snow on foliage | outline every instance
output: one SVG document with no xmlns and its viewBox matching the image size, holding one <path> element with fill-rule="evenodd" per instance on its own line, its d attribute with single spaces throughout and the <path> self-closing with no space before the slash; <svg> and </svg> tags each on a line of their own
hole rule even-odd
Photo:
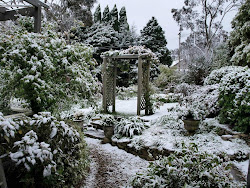
<svg viewBox="0 0 250 188">
<path fill-rule="evenodd" d="M 2 113 L 0 111 L 0 127 L 2 131 L 3 129 L 3 133 L 1 130 L 0 134 L 2 138 L 3 137 L 6 136 L 7 138 L 11 137 L 15 137 L 15 133 L 19 128 L 19 124 L 16 123 L 12 120 L 11 119 L 7 120 L 4 118 Z"/>
<path fill-rule="evenodd" d="M 184 124 L 180 117 L 180 113 L 177 109 L 178 114 L 174 112 L 164 116 L 157 120 L 152 123 L 149 128 L 144 130 L 141 135 L 135 136 L 131 139 L 131 143 L 129 146 L 133 147 L 139 150 L 145 146 L 150 148 L 154 148 L 172 150 L 177 150 L 182 148 L 181 142 L 183 142 L 187 144 L 191 143 L 195 143 L 198 147 L 200 151 L 206 151 L 211 154 L 221 155 L 226 154 L 229 156 L 238 156 L 240 160 L 247 158 L 248 152 L 250 148 L 243 140 L 239 139 L 235 139 L 231 142 L 229 141 L 225 141 L 215 132 L 220 128 L 225 126 L 219 123 L 217 119 L 211 118 L 201 121 L 198 131 L 192 136 L 187 136 L 186 130 L 184 128 Z"/>
<path fill-rule="evenodd" d="M 91 103 L 95 102 L 93 98 L 98 89 L 97 80 L 94 75 L 93 69 L 95 62 L 92 58 L 93 49 L 90 48 L 79 43 L 69 44 L 60 35 L 49 30 L 41 34 L 33 33 L 28 33 L 24 31 L 17 32 L 13 35 L 8 33 L 3 33 L 0 37 L 0 69 L 3 86 L 1 89 L 1 93 L 7 94 L 0 98 L 3 100 L 6 96 L 13 95 L 19 98 L 23 98 L 29 102 L 33 111 L 37 112 L 45 110 L 50 110 L 52 111 L 63 105 L 68 100 L 77 99 L 79 96 L 82 99 L 86 99 Z"/>
<path fill-rule="evenodd" d="M 249 35 L 250 29 L 250 14 L 249 10 L 250 8 L 250 4 L 248 0 L 245 0 L 241 5 L 238 12 L 232 22 L 232 26 L 233 30 L 230 34 L 229 40 L 229 45 L 231 49 L 231 53 L 233 54 L 231 61 L 235 64 L 233 65 L 245 66 L 249 66 L 250 62 L 250 46 L 249 41 L 250 43 Z"/>
<path fill-rule="evenodd" d="M 127 118 L 123 118 L 117 122 L 116 126 L 115 124 L 114 133 L 115 133 L 114 137 L 133 137 L 135 135 L 139 135 L 143 133 L 141 132 L 147 128 L 147 127 L 145 123 L 142 120 L 135 117 L 134 117 Z"/>
<path fill-rule="evenodd" d="M 250 131 L 250 126 L 249 124 L 250 120 L 247 114 L 249 113 L 249 106 L 250 96 L 249 92 L 250 88 L 250 69 L 247 67 L 230 66 L 228 67 L 224 67 L 220 69 L 212 71 L 210 75 L 206 79 L 204 83 L 208 85 L 213 84 L 219 84 L 219 105 L 221 109 L 220 113 L 220 117 L 222 122 L 236 125 L 236 129 L 240 131 Z"/>
<path fill-rule="evenodd" d="M 219 85 L 195 86 L 184 83 L 181 84 L 176 86 L 175 92 L 183 94 L 183 97 L 181 101 L 181 108 L 180 106 L 172 110 L 175 111 L 179 111 L 179 113 L 183 113 L 180 116 L 184 117 L 188 115 L 189 112 L 190 114 L 195 119 L 200 120 L 210 116 L 215 116 L 219 111 L 219 105 L 218 101 L 219 97 Z"/>
<path fill-rule="evenodd" d="M 246 183 L 238 182 L 234 181 L 232 176 L 230 173 L 230 163 L 217 156 L 212 154 L 208 154 L 206 151 L 200 152 L 196 144 L 192 143 L 192 144 L 186 146 L 183 141 L 183 149 L 174 153 L 167 157 L 162 158 L 150 164 L 146 173 L 139 174 L 131 181 L 132 187 L 242 187 L 246 185 Z"/>
<path fill-rule="evenodd" d="M 120 50 L 112 50 L 102 53 L 103 56 L 111 56 L 128 55 L 146 55 L 146 58 L 148 58 L 155 62 L 158 62 L 159 61 L 157 57 L 150 49 L 146 48 L 143 46 L 132 46 L 128 48 L 129 49 L 118 51 Z"/>
<path fill-rule="evenodd" d="M 207 117 L 212 115 L 216 115 L 219 111 L 219 103 L 218 105 L 219 92 L 218 90 L 219 86 L 217 85 L 214 85 L 210 86 L 204 86 L 198 89 L 192 94 L 188 96 L 183 99 L 183 105 L 187 107 L 191 112 L 195 120 L 196 119 L 203 119 Z"/>
<path fill-rule="evenodd" d="M 218 84 L 220 83 L 222 78 L 227 74 L 231 72 L 239 72 L 244 71 L 248 69 L 247 67 L 233 66 L 225 66 L 227 67 L 223 67 L 219 69 L 215 70 L 210 73 L 208 77 L 207 76 L 204 82 L 204 85 L 209 85 Z"/>
<path fill-rule="evenodd" d="M 62 187 L 67 181 L 71 186 L 82 178 L 87 162 L 85 156 L 85 145 L 79 132 L 62 121 L 59 121 L 48 112 L 44 112 L 39 114 L 35 114 L 32 118 L 26 117 L 22 117 L 18 119 L 5 119 L 0 112 L 0 140 L 2 144 L 0 147 L 1 154 L 0 158 L 5 161 L 8 161 L 17 165 L 18 166 L 14 169 L 18 176 L 25 178 L 27 174 L 35 179 L 42 176 L 45 178 L 48 176 L 52 176 L 53 180 L 49 185 L 44 182 L 47 186 L 52 185 L 56 187 Z M 66 175 L 70 173 L 70 177 Z M 57 185 L 53 184 L 57 182 Z"/>
<path fill-rule="evenodd" d="M 41 163 L 45 163 L 44 167 L 43 174 L 44 177 L 52 175 L 51 174 L 51 168 L 56 168 L 56 164 L 53 160 L 53 155 L 51 151 L 50 145 L 44 142 L 37 142 L 38 138 L 37 134 L 32 130 L 25 134 L 21 141 L 18 141 L 14 143 L 14 148 L 18 148 L 18 149 L 15 153 L 10 152 L 10 157 L 12 161 L 16 162 L 16 165 L 23 163 L 25 167 L 29 172 L 31 168 L 30 165 L 34 166 L 36 163 L 39 159 Z"/>
</svg>

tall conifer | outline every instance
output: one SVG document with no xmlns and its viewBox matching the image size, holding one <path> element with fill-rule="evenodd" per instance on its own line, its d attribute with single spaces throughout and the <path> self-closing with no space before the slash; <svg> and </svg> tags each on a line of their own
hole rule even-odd
<svg viewBox="0 0 250 188">
<path fill-rule="evenodd" d="M 108 5 L 107 5 L 104 10 L 102 20 L 103 23 L 108 24 L 110 21 L 110 14 Z"/>
<path fill-rule="evenodd" d="M 118 15 L 118 11 L 116 5 L 114 5 L 114 6 L 110 13 L 111 21 L 112 22 L 110 22 L 112 26 L 114 29 L 114 30 L 118 31 L 119 29 L 119 24 Z"/>
<path fill-rule="evenodd" d="M 156 53 L 159 58 L 161 63 L 163 64 L 170 65 L 172 61 L 170 54 L 170 51 L 166 48 L 167 42 L 162 28 L 158 23 L 158 22 L 155 17 L 152 17 L 152 18 L 143 29 L 142 31 L 141 29 L 141 38 L 140 43 L 148 48 L 149 48 L 155 53 Z"/>
<path fill-rule="evenodd" d="M 119 13 L 119 20 L 120 26 L 120 30 L 129 30 L 129 25 L 127 21 L 127 19 L 126 8 L 124 7 L 122 7 Z"/>
<path fill-rule="evenodd" d="M 94 21 L 95 23 L 100 22 L 101 22 L 101 9 L 100 4 L 99 4 L 95 11 L 94 16 Z"/>
</svg>

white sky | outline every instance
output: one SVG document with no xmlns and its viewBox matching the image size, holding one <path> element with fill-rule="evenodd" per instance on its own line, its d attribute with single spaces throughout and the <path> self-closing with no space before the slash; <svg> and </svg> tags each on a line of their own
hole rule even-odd
<svg viewBox="0 0 250 188">
<path fill-rule="evenodd" d="M 115 3 L 116 4 L 119 12 L 122 6 L 126 7 L 129 26 L 135 25 L 137 29 L 137 33 L 139 34 L 141 30 L 154 15 L 158 21 L 158 22 L 165 32 L 165 35 L 168 43 L 167 46 L 170 49 L 174 49 L 178 47 L 178 27 L 172 16 L 171 9 L 174 8 L 181 8 L 184 4 L 184 0 L 98 0 L 93 9 L 93 13 L 95 10 L 97 5 L 100 4 L 102 12 L 108 4 L 111 11 Z M 224 29 L 228 31 L 232 28 L 230 23 L 235 13 L 227 16 L 224 22 Z M 187 35 L 184 31 L 183 36 Z M 184 40 L 185 38 L 181 39 Z"/>
</svg>

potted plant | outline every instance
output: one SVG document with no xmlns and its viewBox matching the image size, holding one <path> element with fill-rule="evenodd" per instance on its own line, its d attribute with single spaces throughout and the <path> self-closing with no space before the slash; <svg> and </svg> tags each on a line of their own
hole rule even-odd
<svg viewBox="0 0 250 188">
<path fill-rule="evenodd" d="M 200 120 L 196 120 L 193 115 L 191 111 L 189 110 L 186 116 L 184 116 L 183 120 L 184 124 L 184 128 L 190 133 L 194 133 L 199 127 Z"/>
<path fill-rule="evenodd" d="M 111 142 L 111 139 L 114 134 L 114 126 L 116 122 L 115 118 L 113 116 L 109 115 L 105 116 L 102 119 L 102 124 L 101 124 L 103 128 L 104 134 L 105 137 L 104 142 Z"/>
</svg>

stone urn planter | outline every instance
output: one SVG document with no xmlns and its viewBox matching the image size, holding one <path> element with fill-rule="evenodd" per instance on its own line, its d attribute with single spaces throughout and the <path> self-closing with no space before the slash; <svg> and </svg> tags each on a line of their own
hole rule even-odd
<svg viewBox="0 0 250 188">
<path fill-rule="evenodd" d="M 82 119 L 73 119 L 74 124 L 80 127 L 82 127 L 84 122 Z"/>
<path fill-rule="evenodd" d="M 103 127 L 104 135 L 105 137 L 103 141 L 106 143 L 111 143 L 111 139 L 114 134 L 114 126 L 105 126 Z"/>
<path fill-rule="evenodd" d="M 199 120 L 189 119 L 185 119 L 183 120 L 184 124 L 184 128 L 190 133 L 194 133 L 199 127 L 200 120 L 199 122 Z"/>
</svg>

